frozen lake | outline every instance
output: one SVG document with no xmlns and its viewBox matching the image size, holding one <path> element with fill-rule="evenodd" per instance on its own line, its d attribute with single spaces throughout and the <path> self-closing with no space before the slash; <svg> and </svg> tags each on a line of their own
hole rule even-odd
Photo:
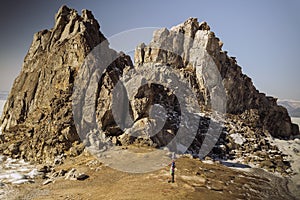
<svg viewBox="0 0 300 200">
<path fill-rule="evenodd" d="M 296 117 L 291 117 L 292 122 L 299 125 L 300 128 L 300 118 Z"/>
<path fill-rule="evenodd" d="M 0 118 L 1 118 L 3 110 L 4 104 L 5 104 L 5 100 L 0 100 Z M 1 127 L 0 129 L 0 135 L 1 133 Z"/>
<path fill-rule="evenodd" d="M 2 115 L 3 108 L 5 103 L 5 100 L 0 100 L 0 115 Z"/>
</svg>

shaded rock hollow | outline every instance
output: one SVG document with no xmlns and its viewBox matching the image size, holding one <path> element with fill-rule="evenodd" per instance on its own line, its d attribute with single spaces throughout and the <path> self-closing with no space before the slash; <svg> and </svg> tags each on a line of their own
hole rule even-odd
<svg viewBox="0 0 300 200">
<path fill-rule="evenodd" d="M 300 133 L 297 126 L 292 124 L 285 108 L 278 106 L 275 99 L 257 91 L 250 78 L 243 74 L 235 59 L 228 56 L 226 52 L 222 50 L 222 43 L 214 34 L 206 23 L 199 23 L 196 18 L 192 18 L 170 30 L 162 29 L 155 32 L 152 42 L 147 46 L 143 44 L 138 46 L 135 53 L 135 67 L 128 56 L 110 49 L 103 34 L 99 30 L 100 26 L 90 11 L 83 10 L 81 16 L 73 9 L 63 6 L 56 15 L 54 28 L 36 33 L 25 59 L 20 75 L 16 79 L 7 101 L 0 121 L 2 129 L 0 152 L 15 157 L 40 162 L 50 160 L 63 153 L 71 155 L 79 155 L 83 148 L 78 133 L 78 129 L 85 129 L 92 132 L 95 127 L 91 126 L 96 121 L 101 132 L 109 139 L 116 141 L 121 140 L 118 136 L 124 134 L 124 129 L 118 126 L 112 115 L 112 92 L 115 85 L 129 70 L 143 65 L 155 66 L 156 64 L 169 66 L 177 70 L 179 75 L 187 79 L 198 99 L 201 108 L 200 112 L 211 111 L 211 94 L 204 85 L 205 80 L 201 78 L 201 70 L 197 71 L 197 63 L 191 63 L 190 60 L 197 56 L 197 45 L 206 50 L 218 68 L 226 94 L 226 106 L 229 116 L 242 116 L 241 120 L 252 127 L 258 127 L 276 137 L 289 137 Z M 136 95 L 131 99 L 128 114 L 133 119 L 132 123 L 144 124 L 140 122 L 149 118 L 149 109 L 151 104 L 161 104 L 167 108 L 170 117 L 161 132 L 155 137 L 151 137 L 152 142 L 163 147 L 176 133 L 180 113 L 175 96 L 168 92 L 163 95 L 163 103 L 157 97 L 156 93 L 164 90 L 158 85 L 152 84 L 147 87 L 138 89 Z M 77 129 L 74 123 L 72 108 L 72 102 L 75 80 L 84 81 L 79 74 L 80 70 L 90 73 L 97 69 L 97 65 L 86 68 L 84 61 L 89 53 L 101 42 L 105 45 L 106 53 L 113 59 L 99 81 L 86 91 L 84 83 L 81 90 L 86 98 L 77 104 L 90 101 L 94 103 L 95 115 L 90 118 L 84 115 L 82 122 Z M 173 52 L 152 48 L 151 46 L 163 46 L 167 41 L 171 41 Z M 75 110 L 74 115 L 82 114 L 83 110 Z M 134 124 L 127 124 L 128 128 L 134 128 Z M 183 38 L 178 37 L 175 33 L 181 33 Z M 202 143 L 196 140 L 194 146 Z M 219 87 L 212 91 L 219 91 Z M 120 94 L 121 99 L 125 96 Z"/>
</svg>

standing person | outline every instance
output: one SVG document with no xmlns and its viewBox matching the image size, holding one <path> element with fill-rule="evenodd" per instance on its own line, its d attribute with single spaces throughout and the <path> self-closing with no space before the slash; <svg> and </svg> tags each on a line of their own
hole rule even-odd
<svg viewBox="0 0 300 200">
<path fill-rule="evenodd" d="M 176 167 L 175 162 L 175 154 L 173 151 L 172 156 L 172 163 L 170 165 L 170 171 L 171 177 L 171 181 L 168 181 L 174 183 L 175 181 L 174 182 L 175 170 Z"/>
<path fill-rule="evenodd" d="M 176 165 L 175 167 L 175 161 L 173 158 L 170 169 L 171 179 L 172 177 L 171 182 L 174 183 L 175 169 Z"/>
</svg>

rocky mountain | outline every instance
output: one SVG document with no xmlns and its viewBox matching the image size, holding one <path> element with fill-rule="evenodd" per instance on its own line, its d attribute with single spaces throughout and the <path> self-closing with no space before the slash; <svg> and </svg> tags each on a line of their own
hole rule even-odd
<svg viewBox="0 0 300 200">
<path fill-rule="evenodd" d="M 1 138 L 2 142 L 1 151 L 14 157 L 20 157 L 39 162 L 54 158 L 55 155 L 59 155 L 80 143 L 73 120 L 72 113 L 72 105 L 71 98 L 73 90 L 74 79 L 85 58 L 94 47 L 106 39 L 99 31 L 100 26 L 90 11 L 83 10 L 81 16 L 76 11 L 63 5 L 55 16 L 55 26 L 50 30 L 43 30 L 35 34 L 32 43 L 24 60 L 23 67 L 21 72 L 14 82 L 13 87 L 8 97 L 1 120 L 1 126 L 4 133 Z M 78 154 L 77 149 L 74 154 Z"/>
<path fill-rule="evenodd" d="M 25 58 L 22 71 L 15 81 L 6 104 L 0 121 L 3 133 L 0 139 L 0 153 L 14 157 L 40 162 L 44 162 L 64 153 L 71 156 L 79 155 L 85 146 L 108 148 L 104 145 L 126 145 L 135 144 L 159 147 L 167 146 L 171 150 L 180 153 L 189 152 L 193 154 L 203 154 L 210 149 L 203 146 L 212 146 L 211 156 L 226 158 L 243 158 L 274 171 L 284 171 L 290 167 L 276 147 L 270 144 L 265 137 L 270 135 L 281 138 L 288 138 L 299 133 L 299 127 L 293 124 L 285 108 L 277 105 L 276 99 L 261 93 L 255 88 L 250 78 L 243 74 L 235 59 L 222 50 L 222 43 L 211 30 L 206 22 L 199 23 L 194 17 L 170 30 L 162 29 L 156 31 L 150 44 L 141 44 L 136 49 L 133 64 L 129 56 L 110 49 L 105 37 L 99 30 L 100 26 L 90 11 L 83 10 L 81 16 L 74 10 L 63 5 L 55 16 L 55 26 L 50 30 L 43 30 L 34 35 L 33 41 Z M 221 116 L 226 119 L 217 119 Z"/>
<path fill-rule="evenodd" d="M 300 117 L 300 103 L 299 101 L 285 100 L 281 100 L 277 102 L 279 103 L 279 104 L 283 106 L 287 109 L 290 116 L 293 117 Z"/>
<path fill-rule="evenodd" d="M 222 50 L 223 43 L 217 38 L 206 23 L 198 23 L 196 19 L 192 18 L 170 30 L 164 29 L 157 31 L 154 35 L 152 42 L 149 46 L 138 48 L 136 52 L 136 58 L 135 60 L 137 64 L 154 63 L 158 62 L 180 68 L 183 73 L 190 78 L 192 78 L 195 84 L 193 86 L 198 85 L 200 100 L 207 107 L 210 103 L 208 97 L 213 95 L 206 89 L 209 84 L 204 82 L 213 77 L 207 77 L 207 80 L 203 80 L 203 72 L 204 65 L 200 62 L 211 62 L 210 58 L 203 57 L 201 61 L 201 51 L 206 50 L 214 63 L 215 63 L 220 73 L 226 94 L 226 98 L 227 103 L 226 107 L 227 113 L 235 115 L 246 114 L 248 119 L 257 118 L 256 125 L 260 126 L 272 135 L 276 137 L 287 137 L 293 133 L 298 134 L 297 127 L 291 124 L 290 118 L 285 108 L 277 105 L 275 98 L 267 96 L 256 89 L 249 77 L 242 73 L 241 67 L 237 63 L 234 57 L 227 56 L 227 52 Z M 179 56 L 175 56 L 165 50 L 161 50 L 157 52 L 152 50 L 150 46 L 160 47 L 169 40 L 168 44 L 174 45 L 170 48 L 174 52 L 178 52 Z M 180 35 L 173 33 L 184 33 Z M 213 86 L 212 91 L 217 88 Z M 253 114 L 258 116 L 251 116 Z"/>
</svg>

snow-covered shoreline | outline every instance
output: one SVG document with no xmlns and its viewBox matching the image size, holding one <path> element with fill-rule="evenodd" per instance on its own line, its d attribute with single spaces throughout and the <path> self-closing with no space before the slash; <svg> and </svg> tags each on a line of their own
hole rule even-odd
<svg viewBox="0 0 300 200">
<path fill-rule="evenodd" d="M 13 192 L 12 185 L 20 184 L 34 181 L 33 178 L 38 174 L 37 169 L 33 166 L 27 163 L 23 160 L 19 160 L 6 157 L 7 156 L 0 155 L 0 199 L 5 198 L 5 197 L 8 193 Z M 2 115 L 3 109 L 4 106 L 6 101 L 4 100 L 0 100 L 0 116 Z M 1 128 L 0 130 L 0 135 L 1 133 Z"/>
<path fill-rule="evenodd" d="M 17 185 L 25 183 L 29 183 L 34 182 L 34 179 L 39 173 L 34 165 L 31 165 L 23 160 L 15 159 L 0 155 L 0 199 L 4 198 L 5 196 L 13 191 L 13 185 Z"/>
<path fill-rule="evenodd" d="M 300 184 L 300 139 L 296 138 L 293 140 L 282 140 L 273 138 L 269 140 L 271 140 L 273 144 L 275 144 L 283 153 L 287 155 L 287 160 L 290 161 L 292 169 L 293 169 L 293 174 L 290 181 L 288 185 L 290 191 L 297 196 L 300 196 L 300 190 L 299 192 Z M 291 121 L 296 124 L 300 127 L 300 118 L 296 117 L 291 117 Z"/>
</svg>

